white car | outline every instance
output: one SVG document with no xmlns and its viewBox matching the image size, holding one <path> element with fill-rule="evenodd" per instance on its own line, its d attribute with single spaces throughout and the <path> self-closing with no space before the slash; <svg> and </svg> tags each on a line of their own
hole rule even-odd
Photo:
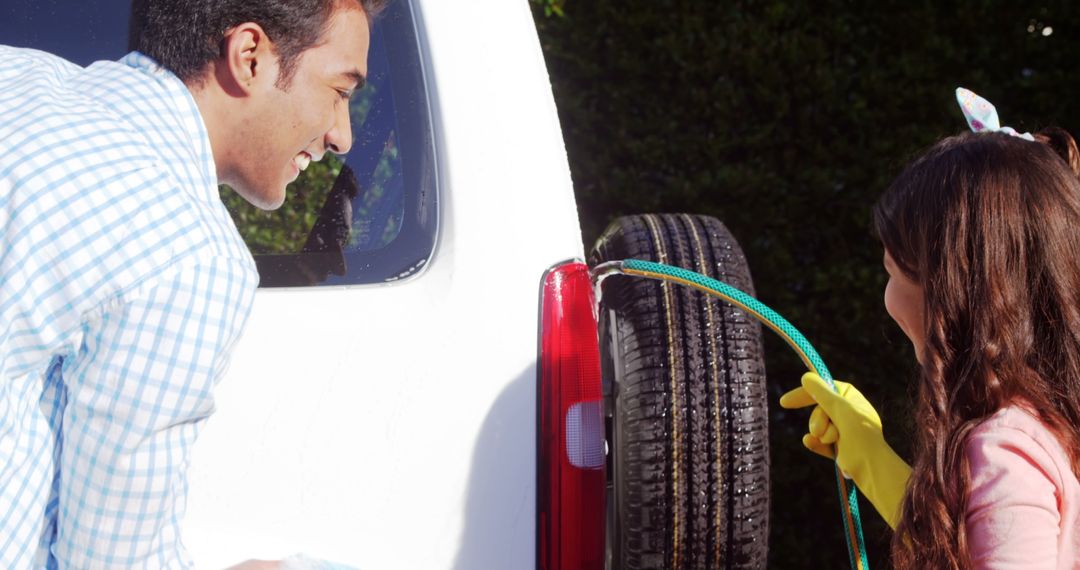
<svg viewBox="0 0 1080 570">
<path fill-rule="evenodd" d="M 764 567 L 768 532 L 768 444 L 759 327 L 737 309 L 669 285 L 612 277 L 596 311 L 568 164 L 548 77 L 528 0 L 395 0 L 374 27 L 368 87 L 353 100 L 355 146 L 346 160 L 312 168 L 294 186 L 284 210 L 267 214 L 246 208 L 227 190 L 222 192 L 257 260 L 262 281 L 248 325 L 217 395 L 217 409 L 194 450 L 184 540 L 200 568 L 222 568 L 249 558 L 279 559 L 298 553 L 363 569 L 544 569 Z M 618 219 L 591 254 L 590 263 L 635 256 L 684 266 L 750 289 L 749 275 L 737 246 L 716 220 L 688 215 L 642 215 Z M 0 19 L 0 43 L 41 48 L 85 65 L 97 59 L 117 59 L 125 53 L 130 5 L 106 0 L 6 0 L 12 18 Z"/>
</svg>

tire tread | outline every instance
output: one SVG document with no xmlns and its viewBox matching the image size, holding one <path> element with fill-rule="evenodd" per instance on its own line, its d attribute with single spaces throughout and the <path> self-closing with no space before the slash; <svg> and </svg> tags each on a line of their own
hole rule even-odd
<svg viewBox="0 0 1080 570">
<path fill-rule="evenodd" d="M 671 283 L 614 275 L 603 283 L 602 316 L 610 309 L 617 314 L 613 332 L 624 364 L 615 397 L 617 477 L 616 500 L 618 522 L 615 568 L 648 569 L 764 568 L 767 558 L 768 518 L 768 448 L 766 396 L 760 325 L 743 311 L 715 297 Z M 600 238 L 590 257 L 590 264 L 630 258 L 651 260 L 690 269 L 730 284 L 752 295 L 752 283 L 743 253 L 722 223 L 714 218 L 682 214 L 646 215 L 619 217 Z"/>
</svg>

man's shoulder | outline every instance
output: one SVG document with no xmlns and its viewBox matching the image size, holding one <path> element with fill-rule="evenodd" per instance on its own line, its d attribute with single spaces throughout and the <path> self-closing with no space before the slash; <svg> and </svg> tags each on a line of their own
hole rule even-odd
<svg viewBox="0 0 1080 570">
<path fill-rule="evenodd" d="M 5 102 L 0 107 L 0 120 L 9 122 L 33 110 L 50 104 L 53 97 L 66 92 L 72 81 L 86 70 L 81 67 L 54 54 L 34 49 L 0 45 L 0 98 Z"/>
<path fill-rule="evenodd" d="M 52 159 L 64 156 L 66 151 L 86 157 L 102 147 L 113 148 L 115 153 L 138 147 L 147 148 L 145 135 L 132 125 L 122 122 L 109 107 L 90 93 L 85 83 L 92 80 L 90 71 L 49 53 L 31 49 L 0 46 L 0 100 L 0 151 L 0 159 L 15 164 L 37 157 Z M 124 141 L 132 141 L 126 147 Z"/>
<path fill-rule="evenodd" d="M 0 80 L 6 77 L 33 71 L 62 77 L 80 72 L 83 68 L 59 56 L 40 50 L 28 48 L 4 45 L 0 44 Z"/>
<path fill-rule="evenodd" d="M 0 61 L 6 53 L 16 54 L 8 72 L 0 71 L 0 179 L 7 182 L 10 191 L 31 197 L 56 187 L 80 195 L 93 188 L 101 198 L 119 192 L 132 197 L 155 200 L 154 192 L 174 193 L 197 185 L 201 193 L 216 180 L 210 159 L 197 149 L 207 146 L 203 133 L 185 129 L 185 119 L 196 110 L 176 108 L 194 105 L 185 99 L 172 106 L 182 87 L 165 83 L 133 66 L 126 58 L 119 61 L 100 61 L 82 69 L 46 52 L 0 46 Z M 64 67 L 62 71 L 50 71 L 50 66 Z M 19 72 L 25 76 L 21 80 L 11 79 Z"/>
<path fill-rule="evenodd" d="M 88 130 L 115 132 L 125 129 L 127 135 L 149 141 L 147 132 L 160 124 L 168 125 L 190 109 L 176 110 L 178 99 L 187 95 L 182 83 L 147 57 L 134 52 L 117 61 L 97 61 L 84 68 L 55 55 L 39 50 L 0 45 L 0 101 L 0 129 L 7 127 L 8 134 L 16 135 L 15 129 L 27 130 L 32 121 L 41 127 L 41 135 L 52 133 L 65 134 L 64 130 L 75 126 Z"/>
</svg>

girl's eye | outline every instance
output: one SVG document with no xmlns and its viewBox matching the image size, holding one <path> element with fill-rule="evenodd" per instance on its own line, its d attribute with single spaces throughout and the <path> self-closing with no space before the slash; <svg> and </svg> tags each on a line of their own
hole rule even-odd
<svg viewBox="0 0 1080 570">
<path fill-rule="evenodd" d="M 341 99 L 348 100 L 351 98 L 352 93 L 349 91 L 337 90 Z"/>
</svg>

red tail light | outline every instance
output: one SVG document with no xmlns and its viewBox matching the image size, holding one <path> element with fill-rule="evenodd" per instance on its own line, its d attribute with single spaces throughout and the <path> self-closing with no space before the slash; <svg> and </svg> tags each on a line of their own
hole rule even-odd
<svg viewBox="0 0 1080 570">
<path fill-rule="evenodd" d="M 604 570 L 605 461 L 603 404 L 594 294 L 587 267 L 578 261 L 551 268 L 545 276 L 542 290 L 538 398 L 538 569 L 543 570 Z"/>
</svg>

